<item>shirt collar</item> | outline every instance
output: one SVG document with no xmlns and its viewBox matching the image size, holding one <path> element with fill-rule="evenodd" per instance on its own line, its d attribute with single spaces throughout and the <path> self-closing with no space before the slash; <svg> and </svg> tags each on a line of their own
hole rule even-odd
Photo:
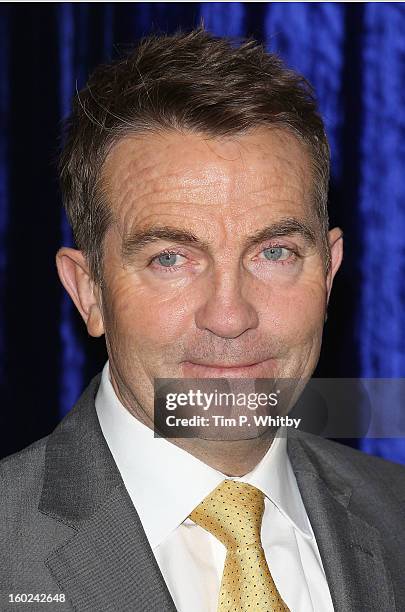
<svg viewBox="0 0 405 612">
<path fill-rule="evenodd" d="M 100 385 L 95 399 L 96 409 L 101 429 L 123 479 L 125 486 L 138 513 L 151 547 L 155 548 L 188 517 L 191 512 L 207 495 L 227 477 L 164 438 L 154 437 L 153 431 L 131 415 L 118 399 L 109 377 L 109 360 L 103 368 Z M 286 435 L 278 435 L 266 455 L 251 472 L 242 477 L 233 479 L 252 484 L 261 490 L 279 509 L 290 522 L 307 537 L 312 537 L 310 525 L 287 453 Z"/>
<path fill-rule="evenodd" d="M 253 485 L 264 493 L 265 495 L 293 525 L 297 529 L 306 537 L 312 537 L 313 533 L 290 461 L 287 452 L 287 428 L 281 427 L 278 431 L 277 435 L 268 451 L 252 471 L 242 477 L 234 479 Z"/>
</svg>

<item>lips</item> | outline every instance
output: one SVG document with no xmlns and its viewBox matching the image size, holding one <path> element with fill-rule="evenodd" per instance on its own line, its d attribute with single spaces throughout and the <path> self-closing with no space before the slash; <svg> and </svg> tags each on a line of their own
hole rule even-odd
<svg viewBox="0 0 405 612">
<path fill-rule="evenodd" d="M 256 378 L 268 378 L 273 376 L 275 364 L 275 359 L 268 359 L 266 360 L 252 363 L 232 364 L 221 364 L 186 361 L 181 364 L 184 376 L 188 378 L 218 378 L 225 377 Z"/>
<path fill-rule="evenodd" d="M 225 368 L 230 369 L 234 368 L 249 367 L 253 365 L 257 365 L 259 363 L 263 363 L 260 361 L 247 363 L 235 364 L 236 363 L 229 364 L 221 363 L 217 364 L 213 363 L 208 363 L 201 361 L 196 361 L 198 360 L 194 361 L 186 362 L 187 363 L 191 363 L 194 365 L 200 365 L 205 367 L 216 368 Z"/>
</svg>

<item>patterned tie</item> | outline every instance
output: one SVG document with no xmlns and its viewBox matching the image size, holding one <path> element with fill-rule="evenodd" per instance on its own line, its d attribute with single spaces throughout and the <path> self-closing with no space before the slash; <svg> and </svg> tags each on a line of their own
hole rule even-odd
<svg viewBox="0 0 405 612">
<path fill-rule="evenodd" d="M 264 494 L 253 485 L 229 480 L 225 480 L 204 499 L 190 514 L 190 518 L 221 541 L 227 550 L 219 597 L 218 612 L 249 612 L 253 610 L 260 612 L 289 612 L 276 587 L 267 564 L 260 539 L 261 523 L 264 510 Z"/>
</svg>

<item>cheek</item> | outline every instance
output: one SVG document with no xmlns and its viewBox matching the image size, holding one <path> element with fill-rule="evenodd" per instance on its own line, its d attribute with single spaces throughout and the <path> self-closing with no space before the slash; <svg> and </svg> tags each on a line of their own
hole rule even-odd
<svg viewBox="0 0 405 612">
<path fill-rule="evenodd" d="M 112 327 L 123 343 L 131 346 L 135 344 L 146 351 L 152 345 L 156 347 L 167 345 L 179 338 L 188 328 L 190 317 L 190 302 L 187 291 L 180 291 L 167 295 L 152 294 L 138 285 L 137 287 L 133 282 L 123 281 L 116 283 L 111 293 L 110 312 L 114 314 L 114 323 Z"/>
<path fill-rule="evenodd" d="M 268 306 L 264 318 L 272 328 L 277 330 L 277 335 L 285 340 L 287 344 L 291 346 L 305 343 L 321 333 L 323 328 L 326 299 L 326 288 L 322 282 L 308 280 L 281 292 L 274 292 L 268 301 Z"/>
</svg>

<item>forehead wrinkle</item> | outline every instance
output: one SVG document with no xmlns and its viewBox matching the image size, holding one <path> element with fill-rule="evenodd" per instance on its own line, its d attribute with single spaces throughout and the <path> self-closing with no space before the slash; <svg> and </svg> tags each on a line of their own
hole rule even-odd
<svg viewBox="0 0 405 612">
<path fill-rule="evenodd" d="M 145 176 L 144 172 L 137 168 L 133 174 L 133 167 L 137 165 L 135 159 L 126 167 L 125 178 L 120 179 L 120 175 L 116 176 L 111 187 L 119 197 L 119 205 L 125 207 L 129 199 L 132 204 L 137 204 L 140 200 L 144 199 L 146 205 L 150 199 L 157 198 L 160 203 L 162 194 L 167 201 L 183 203 L 193 202 L 193 198 L 204 196 L 203 200 L 207 200 L 207 188 L 222 193 L 232 186 L 234 175 L 230 175 L 215 164 L 205 164 L 205 167 L 196 174 L 196 168 L 181 168 L 167 171 L 163 174 L 159 174 L 160 169 L 158 161 L 148 168 L 158 168 L 156 172 L 152 172 Z"/>
<path fill-rule="evenodd" d="M 122 187 L 127 187 L 125 191 L 119 199 L 118 206 L 121 210 L 121 215 L 125 216 L 135 214 L 135 216 L 141 215 L 153 206 L 178 205 L 191 205 L 203 207 L 209 204 L 227 204 L 232 205 L 233 198 L 230 196 L 228 201 L 227 196 L 224 192 L 221 181 L 216 182 L 212 182 L 209 190 L 206 189 L 206 185 L 195 185 L 194 187 L 189 184 L 177 184 L 170 190 L 166 184 L 158 188 L 158 184 L 141 183 L 142 191 L 139 191 L 139 185 L 134 186 L 130 178 L 126 185 L 122 185 Z M 137 206 L 140 202 L 142 206 Z"/>
<path fill-rule="evenodd" d="M 276 206 L 283 203 L 296 204 L 308 199 L 308 195 L 312 195 L 312 179 L 309 186 L 305 180 L 308 167 L 306 153 L 301 148 L 301 154 L 292 162 L 288 155 L 261 144 L 253 146 L 263 149 L 259 167 L 251 163 L 246 158 L 244 149 L 250 148 L 243 142 L 239 144 L 238 151 L 244 151 L 236 160 L 225 160 L 226 169 L 220 161 L 217 163 L 205 157 L 199 165 L 193 162 L 191 167 L 185 159 L 185 167 L 171 168 L 171 160 L 166 160 L 167 150 L 172 148 L 167 141 L 158 150 L 157 159 L 153 158 L 151 163 L 150 156 L 154 151 L 148 141 L 146 149 L 135 141 L 129 149 L 129 153 L 118 149 L 118 162 L 122 157 L 124 163 L 120 165 L 114 157 L 115 168 L 113 173 L 109 173 L 110 183 L 114 192 L 114 199 L 122 210 L 121 217 L 128 219 L 137 211 L 139 201 L 143 200 L 145 206 L 156 204 L 184 204 L 191 203 L 198 206 L 212 204 L 233 206 L 242 200 L 240 214 L 244 214 L 243 201 L 254 198 L 257 202 Z M 268 173 L 263 163 L 270 152 L 271 156 Z M 167 171 L 161 175 L 162 166 Z M 218 157 L 218 151 L 210 151 Z M 295 142 L 297 148 L 301 146 Z"/>
<path fill-rule="evenodd" d="M 233 184 L 235 175 L 244 176 L 248 170 L 248 174 L 258 174 L 257 169 L 250 171 L 247 167 L 245 157 L 238 156 L 235 160 L 219 156 L 217 151 L 211 151 L 220 160 L 216 162 L 208 158 L 191 165 L 172 168 L 172 160 L 159 151 L 159 157 L 152 162 L 145 165 L 138 163 L 144 158 L 149 161 L 150 151 L 144 151 L 142 155 L 138 155 L 125 165 L 127 175 L 135 170 L 134 174 L 138 179 L 138 185 L 156 180 L 158 182 L 165 182 L 163 189 L 175 185 L 176 189 L 195 187 L 198 189 L 202 186 L 228 186 Z M 150 191 L 160 192 L 161 188 L 156 188 L 153 182 Z M 241 167 L 235 166 L 234 161 L 241 162 Z M 161 172 L 162 165 L 165 171 L 163 175 Z"/>
<path fill-rule="evenodd" d="M 110 192 L 110 198 L 113 202 L 119 200 L 118 206 L 125 205 L 129 195 L 135 202 L 145 194 L 141 191 L 139 194 L 139 189 L 148 184 L 148 176 L 153 174 L 157 175 L 159 171 L 152 172 L 159 165 L 159 161 L 154 158 L 150 161 L 150 152 L 142 147 L 138 145 L 138 141 L 132 142 L 130 138 L 124 138 L 115 145 L 110 152 L 102 168 L 102 177 L 105 184 Z M 129 152 L 122 151 L 123 147 L 128 146 L 128 141 L 131 145 Z M 141 161 L 145 162 L 144 166 Z"/>
<path fill-rule="evenodd" d="M 275 202 L 302 200 L 302 197 L 305 193 L 305 186 L 286 181 L 285 177 L 279 176 L 267 177 L 264 173 L 249 172 L 249 177 L 242 173 L 234 173 L 230 175 L 216 168 L 215 176 L 209 172 L 201 172 L 199 176 L 193 176 L 192 170 L 179 177 L 178 172 L 159 177 L 156 182 L 146 182 L 140 183 L 148 188 L 139 193 L 128 191 L 134 202 L 144 199 L 146 204 L 151 200 L 160 203 L 168 202 L 175 203 L 191 203 L 199 205 L 203 205 L 209 202 L 232 205 L 233 201 L 251 196 L 261 196 L 261 198 Z M 138 184 L 135 191 L 138 192 Z"/>
</svg>

